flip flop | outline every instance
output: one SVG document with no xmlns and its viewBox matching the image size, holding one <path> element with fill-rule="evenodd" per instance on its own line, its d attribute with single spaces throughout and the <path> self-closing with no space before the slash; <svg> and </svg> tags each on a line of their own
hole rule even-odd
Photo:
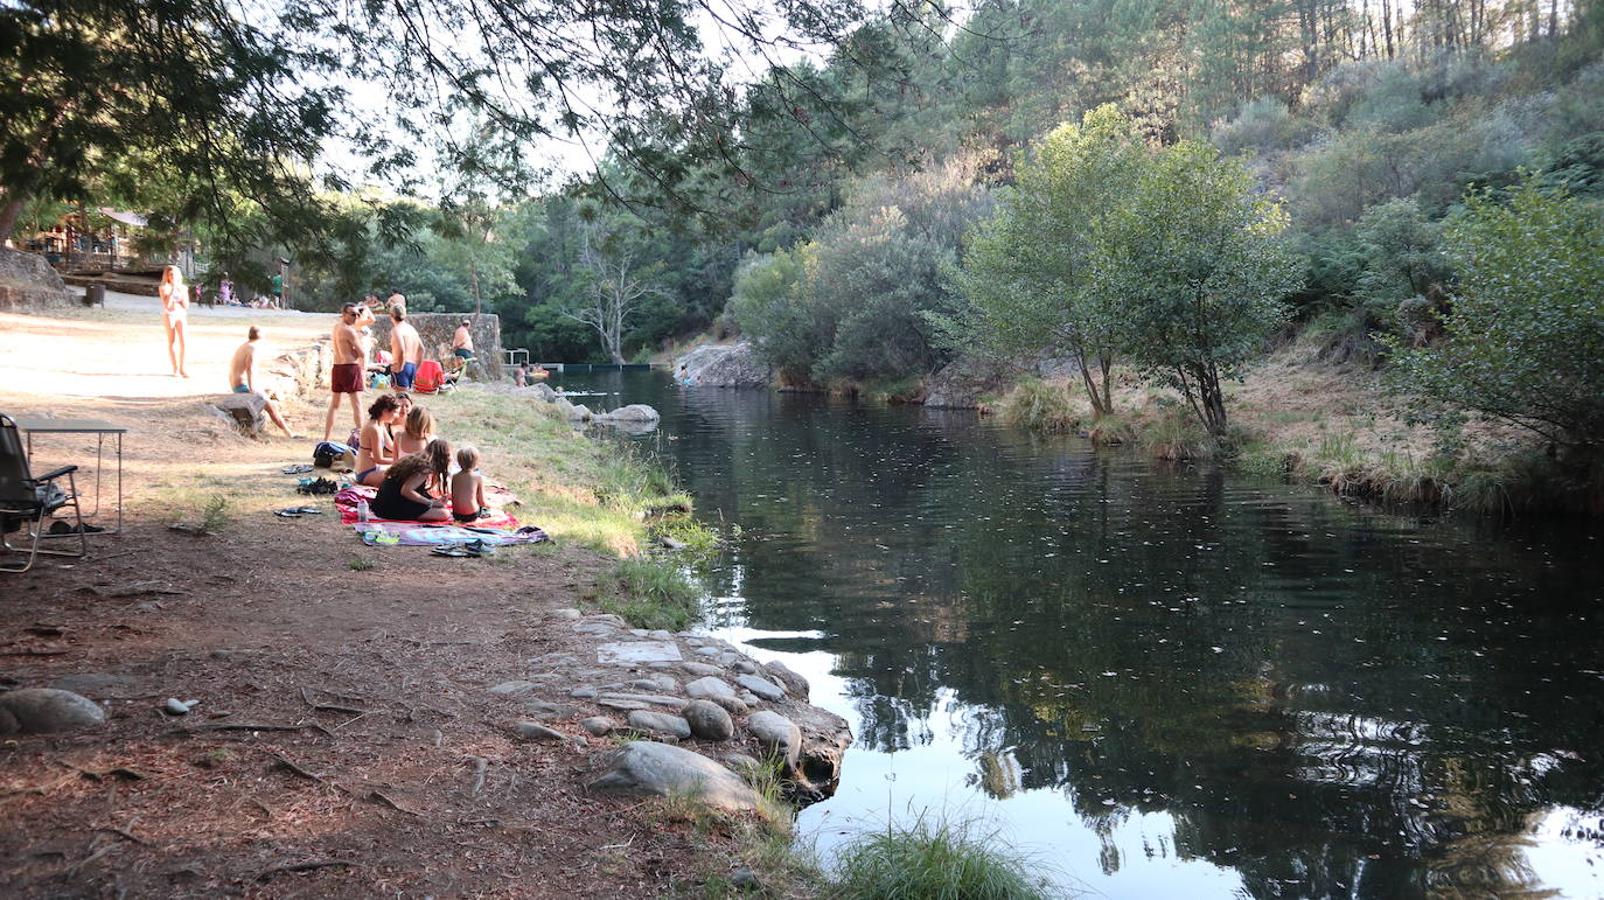
<svg viewBox="0 0 1604 900">
<path fill-rule="evenodd" d="M 274 513 L 275 516 L 283 518 L 301 518 L 303 514 L 300 508 L 286 508 L 277 510 Z"/>
<path fill-rule="evenodd" d="M 302 474 L 312 472 L 314 468 L 311 464 L 297 464 L 284 467 L 281 471 L 282 474 L 291 475 Z"/>
<path fill-rule="evenodd" d="M 458 545 L 442 545 L 432 548 L 431 555 L 452 558 L 470 558 L 477 557 L 479 554 L 467 550 L 464 546 Z"/>
</svg>

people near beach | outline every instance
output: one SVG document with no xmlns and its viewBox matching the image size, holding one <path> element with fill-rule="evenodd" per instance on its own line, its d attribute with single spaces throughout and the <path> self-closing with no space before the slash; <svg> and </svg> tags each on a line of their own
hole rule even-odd
<svg viewBox="0 0 1604 900">
<path fill-rule="evenodd" d="M 392 426 L 398 419 L 400 405 L 394 396 L 386 394 L 378 396 L 368 409 L 368 418 L 361 428 L 358 444 L 355 481 L 359 484 L 373 486 L 379 483 L 388 467 L 394 464 L 401 454 L 397 453 L 392 435 Z"/>
<path fill-rule="evenodd" d="M 447 441 L 436 438 L 422 452 L 402 457 L 387 470 L 370 507 L 372 515 L 385 519 L 409 521 L 444 521 L 450 518 L 444 498 L 434 493 L 445 484 L 451 461 L 451 448 Z"/>
<path fill-rule="evenodd" d="M 217 297 L 219 304 L 226 306 L 235 306 L 240 305 L 234 295 L 233 284 L 227 272 L 225 272 L 220 282 Z"/>
<path fill-rule="evenodd" d="M 528 380 L 527 369 L 521 364 L 514 369 L 513 376 L 515 386 L 520 387 L 526 386 Z"/>
<path fill-rule="evenodd" d="M 398 305 L 391 308 L 390 315 L 392 320 L 391 341 L 392 360 L 391 365 L 392 383 L 399 389 L 411 389 L 420 363 L 423 358 L 423 346 L 421 338 L 415 327 L 406 320 L 405 306 Z"/>
<path fill-rule="evenodd" d="M 396 420 L 403 423 L 403 430 L 394 437 L 398 456 L 422 451 L 434 437 L 434 420 L 428 409 L 422 406 L 411 407 L 405 418 Z"/>
<path fill-rule="evenodd" d="M 298 438 L 288 427 L 281 415 L 274 401 L 264 392 L 257 392 L 254 386 L 254 366 L 257 343 L 260 337 L 260 330 L 255 326 L 250 326 L 248 332 L 247 341 L 237 348 L 230 362 L 229 380 L 233 393 L 259 394 L 264 401 L 264 408 L 273 423 L 283 431 L 288 438 Z"/>
<path fill-rule="evenodd" d="M 485 504 L 483 479 L 478 470 L 481 460 L 480 452 L 473 445 L 465 445 L 458 450 L 456 456 L 459 470 L 451 479 L 450 485 L 453 516 L 458 522 L 467 522 L 490 516 Z"/>
<path fill-rule="evenodd" d="M 169 265 L 163 268 L 158 294 L 163 310 L 163 319 L 173 376 L 189 378 L 185 367 L 187 314 L 191 298 L 183 276 L 177 266 Z"/>
<path fill-rule="evenodd" d="M 363 389 L 365 362 L 365 354 L 358 330 L 359 316 L 355 305 L 347 304 L 343 308 L 332 332 L 333 362 L 331 373 L 331 401 L 326 417 L 324 440 L 329 440 L 342 395 L 348 395 L 354 426 L 358 428 L 362 426 L 361 411 L 358 404 L 358 396 Z"/>
<path fill-rule="evenodd" d="M 469 319 L 462 319 L 454 333 L 452 343 L 453 354 L 464 364 L 475 357 Z"/>
</svg>

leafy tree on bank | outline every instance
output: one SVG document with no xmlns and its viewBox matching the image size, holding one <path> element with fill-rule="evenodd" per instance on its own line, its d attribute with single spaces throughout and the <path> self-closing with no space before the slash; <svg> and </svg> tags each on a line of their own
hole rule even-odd
<svg viewBox="0 0 1604 900">
<path fill-rule="evenodd" d="M 1113 251 L 1101 246 L 1113 237 L 1109 218 L 1131 193 L 1147 154 L 1132 123 L 1110 104 L 1088 112 L 1079 125 L 1066 124 L 1054 130 L 1037 146 L 1032 157 L 1018 167 L 1016 187 L 1003 196 L 996 216 L 972 232 L 955 283 L 969 306 L 944 324 L 950 342 L 961 343 L 977 337 L 996 353 L 1009 355 L 1068 350 L 1075 357 L 1084 388 L 1098 418 L 1112 412 L 1111 373 L 1121 344 L 1122 296 L 1108 289 L 1116 285 L 1097 276 L 1095 261 Z"/>
<path fill-rule="evenodd" d="M 1261 352 L 1269 335 L 1286 321 L 1288 312 L 1281 300 L 1301 285 L 1304 265 L 1280 237 L 1289 222 L 1281 206 L 1255 193 L 1252 176 L 1236 161 L 1222 159 L 1218 151 L 1207 144 L 1185 141 L 1146 157 L 1131 195 L 1110 211 L 1094 248 L 1096 292 L 1117 299 L 1122 351 L 1146 378 L 1179 391 L 1211 436 L 1224 437 L 1228 425 L 1222 382 L 1239 377 L 1245 364 Z"/>
<path fill-rule="evenodd" d="M 1604 444 L 1604 211 L 1559 189 L 1545 189 L 1536 175 L 1512 190 L 1507 202 L 1488 192 L 1467 196 L 1465 213 L 1450 220 L 1445 236 L 1448 251 L 1459 267 L 1460 280 L 1451 311 L 1441 318 L 1446 337 L 1439 345 L 1400 353 L 1396 374 L 1399 383 L 1437 403 L 1443 410 L 1513 423 L 1580 457 L 1596 460 Z"/>
<path fill-rule="evenodd" d="M 337 109 L 344 95 L 329 75 L 335 62 L 329 53 L 299 40 L 306 35 L 304 15 L 293 7 L 257 23 L 245 22 L 216 0 L 175 0 L 161 3 L 120 0 L 33 0 L 0 8 L 0 238 L 10 237 L 21 209 L 30 198 L 45 197 L 78 202 L 113 195 L 154 213 L 159 224 L 208 220 L 214 242 L 224 251 L 239 251 L 281 235 L 302 235 L 320 225 L 325 208 L 306 170 L 325 138 L 337 130 Z"/>
</svg>

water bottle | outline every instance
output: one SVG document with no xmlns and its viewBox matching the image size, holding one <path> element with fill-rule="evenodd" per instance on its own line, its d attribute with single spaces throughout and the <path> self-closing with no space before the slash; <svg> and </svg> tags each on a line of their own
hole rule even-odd
<svg viewBox="0 0 1604 900">
<path fill-rule="evenodd" d="M 357 514 L 358 522 L 363 523 L 369 522 L 370 518 L 370 511 L 368 503 L 365 499 L 361 499 L 357 506 Z"/>
</svg>

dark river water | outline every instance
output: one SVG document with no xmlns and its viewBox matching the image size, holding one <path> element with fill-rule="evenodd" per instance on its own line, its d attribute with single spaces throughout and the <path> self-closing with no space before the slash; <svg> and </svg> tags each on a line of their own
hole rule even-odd
<svg viewBox="0 0 1604 900">
<path fill-rule="evenodd" d="M 837 796 L 802 812 L 798 829 L 827 859 L 844 838 L 893 818 L 959 818 L 1028 855 L 1065 890 L 1109 897 L 1237 897 L 1604 895 L 1604 535 L 1595 527 L 1441 521 L 1358 510 L 1317 491 L 1156 464 L 1137 453 L 1097 451 L 1077 438 L 1040 440 L 963 412 L 858 405 L 825 397 L 679 388 L 658 373 L 553 377 L 570 389 L 609 391 L 593 408 L 645 401 L 664 413 L 659 431 L 632 439 L 660 454 L 695 497 L 698 516 L 721 531 L 727 547 L 699 576 L 707 594 L 706 629 L 808 676 L 815 702 L 848 718 L 856 737 Z"/>
</svg>

